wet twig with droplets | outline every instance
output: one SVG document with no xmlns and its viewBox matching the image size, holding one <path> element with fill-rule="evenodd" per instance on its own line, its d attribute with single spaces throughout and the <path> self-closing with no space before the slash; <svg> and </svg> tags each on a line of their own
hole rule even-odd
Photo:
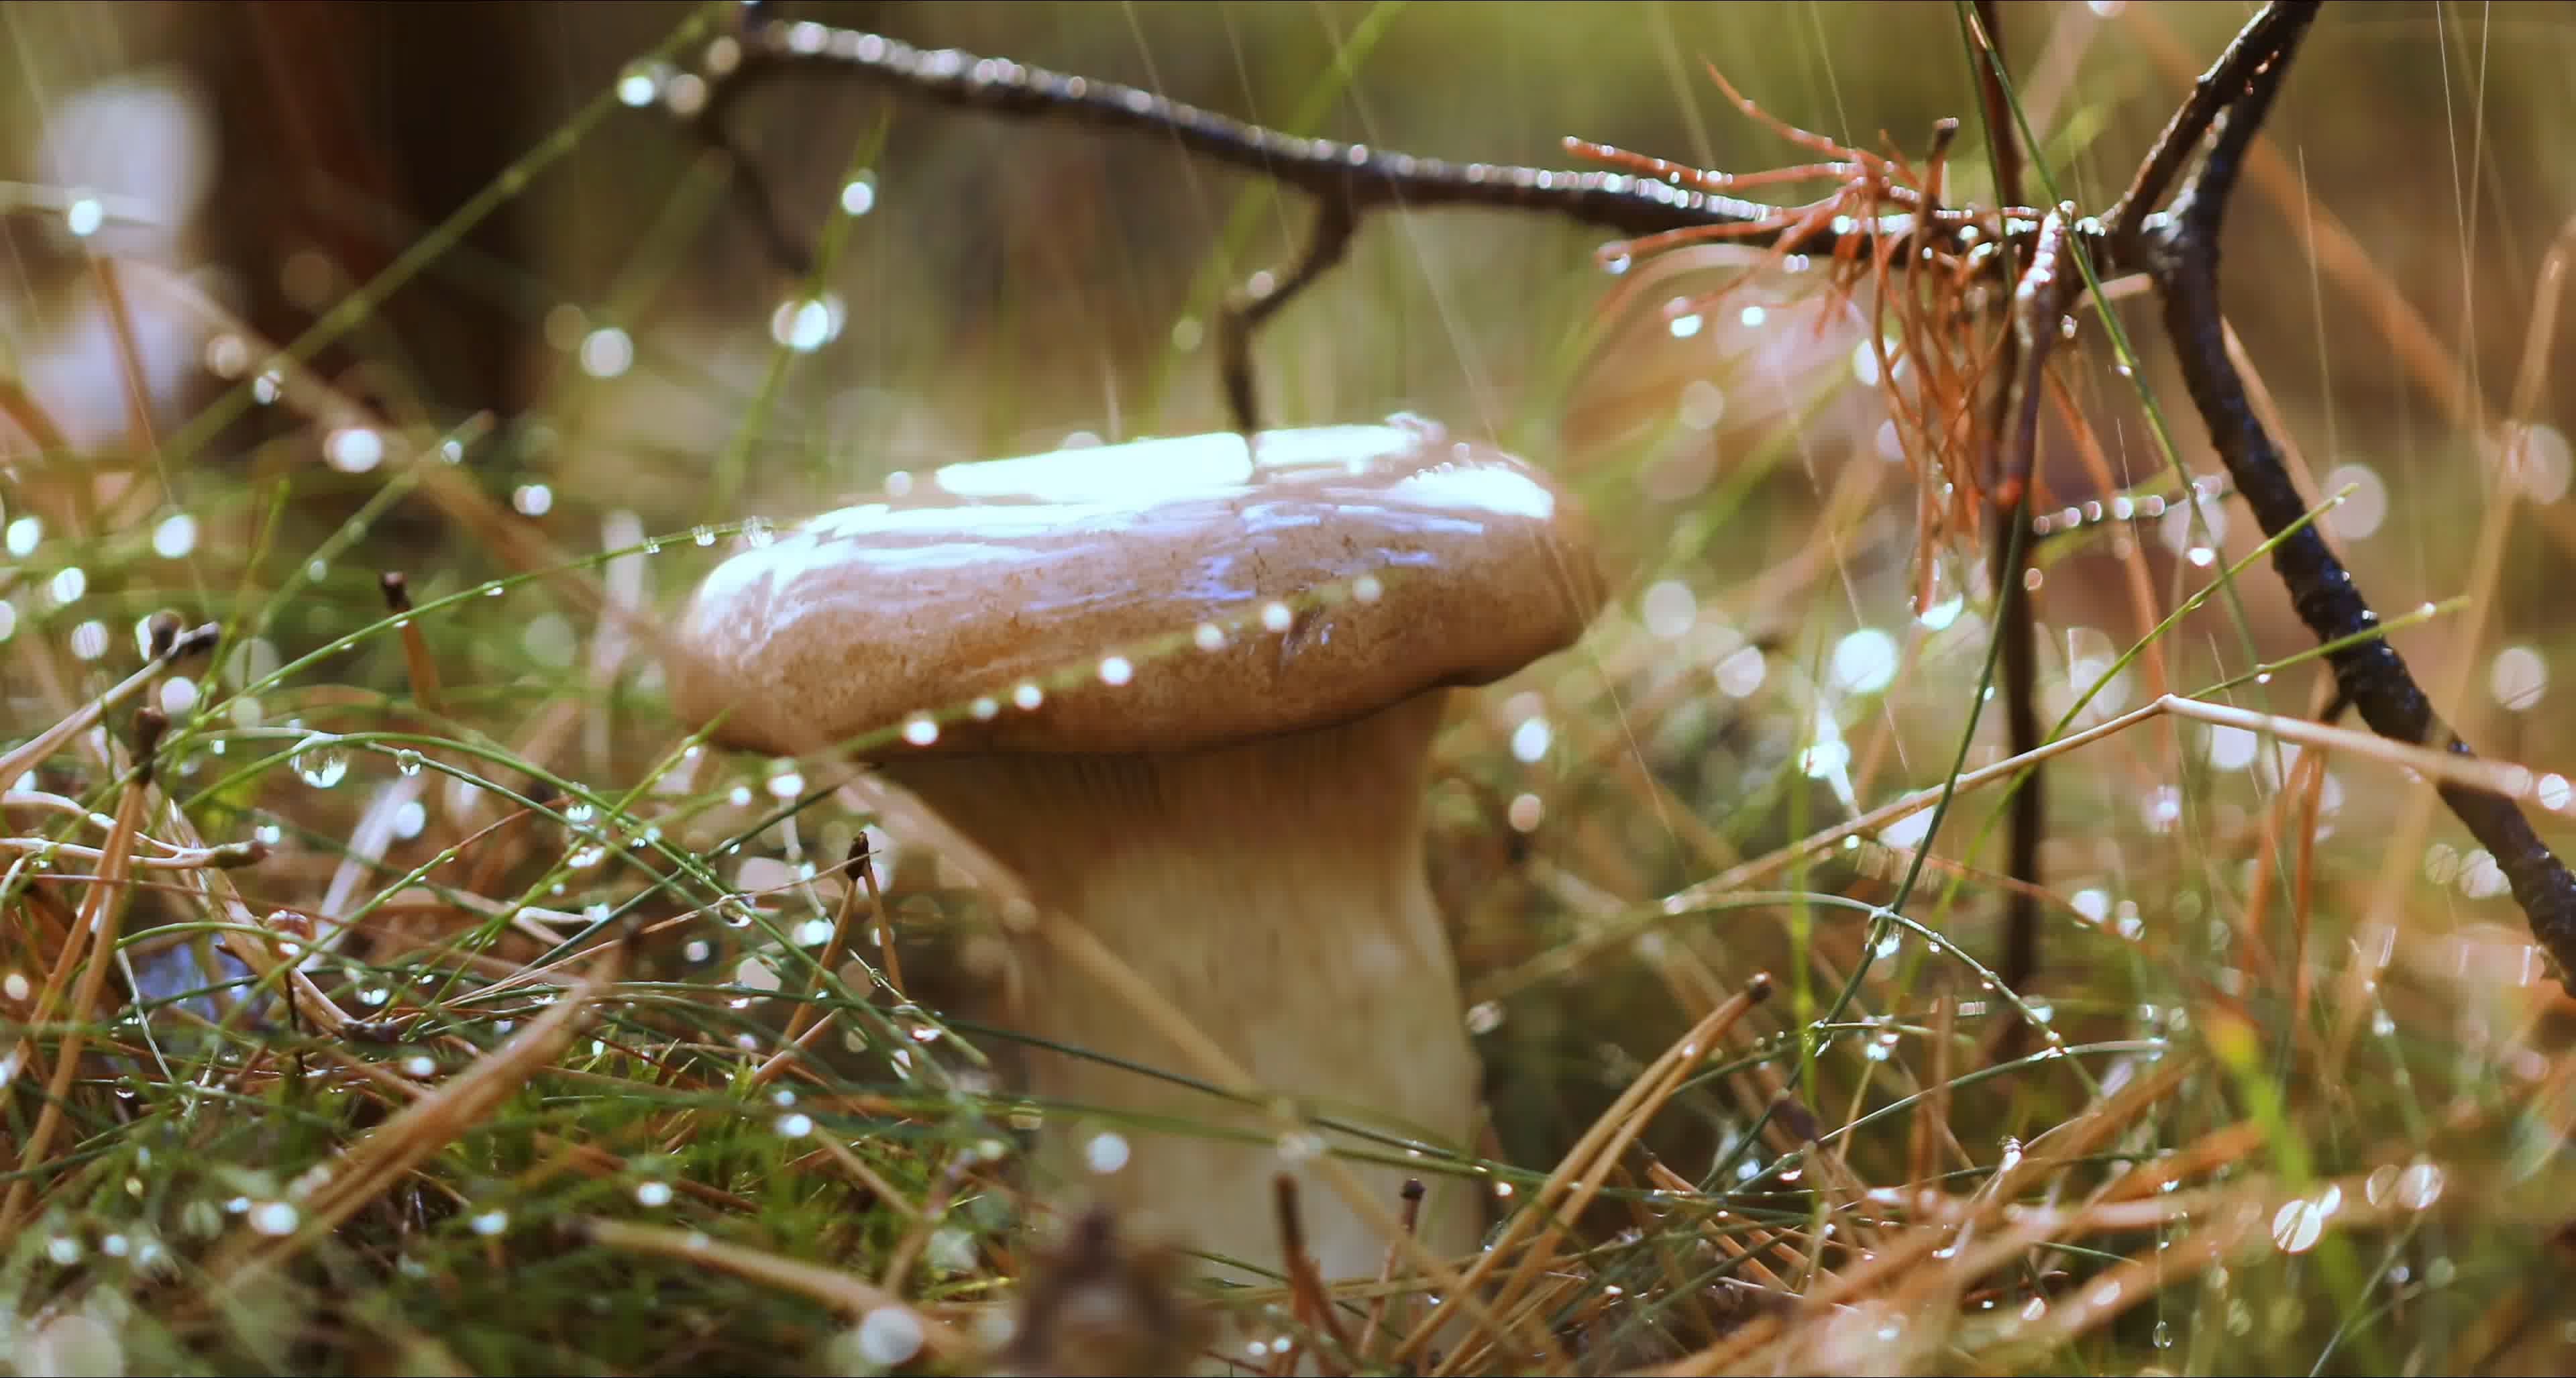
<svg viewBox="0 0 2576 1378">
<path fill-rule="evenodd" d="M 753 14 L 704 53 L 706 75 L 667 85 L 664 102 L 705 136 L 730 149 L 714 118 L 763 76 L 799 70 L 858 76 L 924 100 L 1016 119 L 1049 119 L 1160 135 L 1189 155 L 1263 175 L 1316 198 L 1319 215 L 1301 258 L 1286 274 L 1256 274 L 1217 327 L 1221 367 L 1235 423 L 1248 431 L 1260 423 L 1248 356 L 1250 332 L 1338 261 L 1370 210 L 1469 207 L 1544 213 L 1634 236 L 1717 229 L 1736 242 L 1789 254 L 1874 253 L 1891 242 L 1916 250 L 1887 260 L 1892 270 L 1944 257 L 2002 276 L 2008 262 L 2035 262 L 2047 215 L 2024 208 L 1951 207 L 1904 187 L 1881 188 L 1893 211 L 1830 218 L 1704 189 L 1729 183 L 1724 173 L 1650 175 L 1454 162 L 1272 131 L 1136 88 L 949 50 L 927 51 L 888 37 Z M 2083 283 L 2143 271 L 2156 283 L 2187 386 L 2232 480 L 2269 536 L 2289 530 L 2307 509 L 2226 356 L 2216 275 L 2217 232 L 2241 159 L 2317 6 L 2314 0 L 2275 0 L 2250 19 L 2173 115 L 2118 203 L 2098 220 L 2057 208 L 2058 260 L 2090 271 L 2057 277 L 2047 293 L 2062 315 Z M 2343 694 L 2381 736 L 2464 752 L 2386 640 L 2368 636 L 2378 620 L 2317 532 L 2306 528 L 2279 545 L 2274 563 L 2303 619 L 2323 642 L 2343 642 L 2329 656 Z M 2576 973 L 2576 883 L 2509 798 L 2451 783 L 2442 798 L 2497 859 L 2539 938 L 2567 973 Z M 811 261 L 755 182 L 764 230 L 789 265 Z M 2214 129 L 2218 135 L 2166 212 L 2154 210 Z M 2009 479 L 2029 468 L 2004 469 L 1995 497 L 2019 499 Z"/>
<path fill-rule="evenodd" d="M 757 16 L 708 46 L 703 75 L 666 88 L 664 101 L 698 137 L 732 153 L 738 171 L 750 174 L 751 162 L 722 128 L 722 119 L 759 80 L 796 70 L 850 76 L 886 84 L 922 99 L 1011 118 L 1048 119 L 1162 135 L 1187 154 L 1268 177 L 1316 199 L 1318 214 L 1298 261 L 1284 272 L 1255 272 L 1227 306 L 1214 331 L 1226 393 L 1236 426 L 1250 432 L 1261 423 L 1248 352 L 1251 332 L 1342 259 L 1367 213 L 1385 209 L 1481 208 L 1550 214 L 1633 237 L 1729 226 L 1732 242 L 1793 254 L 1831 255 L 1848 243 L 1906 242 L 1964 258 L 1992 243 L 2036 234 L 2037 213 L 1929 206 L 1874 216 L 1783 221 L 1781 206 L 1682 185 L 1679 177 L 1445 160 L 1271 130 L 1137 88 L 953 50 L 927 50 L 881 35 Z M 742 182 L 744 204 L 787 269 L 801 272 L 813 256 L 786 225 L 765 185 L 754 174 Z"/>
<path fill-rule="evenodd" d="M 2217 270 L 2219 239 L 2229 194 L 2316 6 L 2312 3 L 2277 3 L 2257 19 L 2195 92 L 2186 110 L 2209 105 L 2217 137 L 2166 213 L 2137 225 L 2165 308 L 2165 325 L 2193 400 L 2236 487 L 2268 537 L 2290 528 L 2308 508 L 2227 353 Z M 2465 755 L 2473 754 L 2440 717 L 2395 647 L 2383 637 L 2346 640 L 2375 626 L 2378 617 L 2319 532 L 2310 524 L 2279 541 L 2272 559 L 2303 621 L 2321 642 L 2348 641 L 2327 654 L 2340 693 L 2379 736 Z M 2465 783 L 2438 784 L 2443 800 L 2496 860 L 2537 939 L 2559 965 L 2561 981 L 2576 990 L 2576 878 L 2539 837 L 2513 799 Z M 2248 43 L 2259 29 L 2269 42 Z"/>
</svg>

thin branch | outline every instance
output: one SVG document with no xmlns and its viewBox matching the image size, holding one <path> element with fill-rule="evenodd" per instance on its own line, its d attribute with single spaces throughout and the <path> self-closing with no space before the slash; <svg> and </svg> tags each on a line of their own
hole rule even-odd
<svg viewBox="0 0 2576 1378">
<path fill-rule="evenodd" d="M 925 50 L 886 36 L 809 23 L 756 18 L 709 46 L 706 77 L 665 89 L 665 100 L 696 137 L 730 154 L 738 171 L 737 192 L 781 266 L 801 273 L 814 255 L 787 226 L 768 187 L 719 118 L 765 77 L 802 71 L 873 80 L 932 103 L 1018 119 L 1044 119 L 1158 135 L 1186 154 L 1263 176 L 1315 198 L 1319 217 L 1300 260 L 1286 272 L 1256 273 L 1216 323 L 1220 368 L 1234 421 L 1249 432 L 1260 420 L 1248 356 L 1250 332 L 1343 258 L 1367 213 L 1381 209 L 1479 208 L 1547 213 L 1635 238 L 1724 228 L 1730 241 L 1790 254 L 1829 254 L 1850 241 L 1910 243 L 1959 258 L 2000 238 L 2007 246 L 2035 235 L 2040 217 L 2034 211 L 1920 206 L 1862 219 L 1821 215 L 1783 222 L 1783 207 L 1709 191 L 1710 174 L 1645 175 L 1445 160 L 1271 130 L 1137 88 L 950 49 Z M 2091 250 L 2115 264 L 2106 242 Z M 2087 222 L 2078 232 L 2092 239 L 2099 228 Z M 2009 261 L 1989 250 L 1983 262 Z M 1890 198 L 1908 205 L 1900 187 Z"/>
<path fill-rule="evenodd" d="M 1300 260 L 1283 280 L 1266 270 L 1252 275 L 1239 296 L 1220 311 L 1217 334 L 1221 380 L 1237 430 L 1248 436 L 1260 429 L 1260 418 L 1250 348 L 1252 331 L 1343 258 L 1358 228 L 1358 210 L 1347 200 L 1328 198 L 1320 202 L 1317 219 Z"/>
<path fill-rule="evenodd" d="M 2037 618 L 2023 580 L 2031 546 L 2029 479 L 2035 468 L 2036 422 L 2049 349 L 2078 278 L 2064 258 L 2072 215 L 2071 205 L 2049 213 L 2017 285 L 2015 321 L 2002 342 L 1998 369 L 2005 384 L 1996 391 L 1990 434 L 2005 451 L 1991 490 L 2002 511 L 1993 532 L 1989 565 L 1996 594 L 2009 755 L 2023 755 L 2040 746 L 2043 729 L 2037 707 Z M 2006 873 L 2005 949 L 1998 972 L 2007 989 L 2018 990 L 2033 978 L 2040 964 L 2041 911 L 2034 896 L 2045 824 L 2044 774 L 2035 768 L 2012 797 Z M 1993 0 L 1975 0 L 1970 34 L 1998 200 L 2020 202 L 2023 157 L 2007 89 L 1999 10 Z M 2027 1025 L 2008 1024 L 2001 1049 L 2005 1057 L 2016 1055 Z"/>
<path fill-rule="evenodd" d="M 2244 95 L 2259 68 L 2276 56 L 2285 58 L 2317 10 L 2316 0 L 2276 0 L 2252 19 L 2199 79 L 2185 102 L 2168 122 L 2125 193 L 2103 221 L 2110 239 L 2124 244 L 2143 229 L 2143 217 L 2163 198 L 2167 189 L 2224 109 Z"/>
<path fill-rule="evenodd" d="M 2228 473 L 2268 536 L 2294 524 L 2307 507 L 2273 440 L 2256 416 L 2243 379 L 2227 356 L 2218 281 L 2218 248 L 2227 200 L 2314 6 L 2282 3 L 2262 17 L 2287 16 L 2266 28 L 2273 46 L 2249 59 L 2241 96 L 2219 116 L 2211 149 L 2166 216 L 2143 227 L 2173 344 L 2189 391 Z M 2562 980 L 2576 989 L 2576 879 L 2542 841 L 2512 798 L 2464 783 L 2440 783 L 2442 799 L 2498 862 L 2536 937 L 2558 963 Z M 2328 656 L 2341 695 L 2384 737 L 2468 756 L 2474 754 L 2441 719 L 2395 648 L 2379 637 L 2337 646 Z M 2302 619 L 2321 642 L 2334 642 L 2371 629 L 2379 618 L 2313 525 L 2293 532 L 2276 546 L 2272 560 Z"/>
</svg>

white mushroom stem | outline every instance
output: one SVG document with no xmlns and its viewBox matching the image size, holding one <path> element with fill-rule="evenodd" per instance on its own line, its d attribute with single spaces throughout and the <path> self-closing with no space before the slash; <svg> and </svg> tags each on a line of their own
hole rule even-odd
<svg viewBox="0 0 2576 1378">
<path fill-rule="evenodd" d="M 1046 907 L 1086 927 L 1270 1092 L 1298 1097 L 1316 1111 L 1459 1147 L 1472 1130 L 1479 1069 L 1464 1027 L 1456 969 L 1424 876 L 1421 821 L 1427 753 L 1445 694 L 1435 689 L 1348 724 L 1181 753 L 972 755 L 896 758 L 885 769 L 1020 875 Z M 1282 1169 L 1299 1174 L 1309 1246 L 1326 1278 L 1374 1275 L 1386 1244 L 1298 1160 L 1308 1145 L 1272 1141 L 1259 1112 L 1179 1085 L 1082 1058 L 1031 1050 L 1032 1089 L 1053 1100 L 1263 1135 L 1257 1142 L 1119 1127 L 1128 1155 L 1116 1172 L 1093 1173 L 1088 1141 L 1110 1125 L 1057 1111 L 1043 1135 L 1041 1164 L 1068 1190 L 1156 1220 L 1198 1247 L 1276 1270 L 1281 1264 L 1271 1180 Z M 1032 944 L 1021 1003 L 1008 1017 L 1033 1036 L 1185 1075 L 1191 1065 L 1132 1010 L 1079 973 L 1049 970 Z M 1434 1190 L 1423 1215 L 1422 1241 L 1447 1257 L 1471 1250 L 1479 1231 L 1478 1204 L 1456 1180 L 1423 1174 Z M 1406 1170 L 1358 1164 L 1359 1176 L 1393 1209 Z"/>
</svg>

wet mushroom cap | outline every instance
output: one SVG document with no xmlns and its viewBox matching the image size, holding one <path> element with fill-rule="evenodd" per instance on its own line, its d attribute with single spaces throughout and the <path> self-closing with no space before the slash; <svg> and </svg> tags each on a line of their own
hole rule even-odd
<svg viewBox="0 0 2576 1378">
<path fill-rule="evenodd" d="M 1545 475 L 1496 449 L 1450 438 L 1434 424 L 1403 417 L 1385 425 L 1191 436 L 947 466 L 914 481 L 903 495 L 840 509 L 732 555 L 697 590 L 678 628 L 669 673 L 675 712 L 694 724 L 722 718 L 714 739 L 727 745 L 792 754 L 859 737 L 871 756 L 940 751 L 1093 752 L 1185 750 L 1350 721 L 1431 687 L 1488 683 L 1572 642 L 1602 603 L 1589 530 Z"/>
</svg>

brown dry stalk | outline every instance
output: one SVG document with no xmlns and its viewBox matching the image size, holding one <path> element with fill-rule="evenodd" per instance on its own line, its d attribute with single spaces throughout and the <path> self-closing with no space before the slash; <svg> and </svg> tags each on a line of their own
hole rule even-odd
<svg viewBox="0 0 2576 1378">
<path fill-rule="evenodd" d="M 86 894 L 63 952 L 50 973 L 28 1022 L 32 1029 L 9 1059 L 30 1069 L 37 1065 L 37 1048 L 32 1026 L 47 1022 L 68 970 L 87 956 L 67 1013 L 70 1026 L 56 1051 L 39 1116 L 17 1156 L 16 1177 L 0 1207 L 0 1238 L 14 1237 L 36 1185 L 36 1175 L 61 1121 L 65 1101 L 87 1040 L 87 1025 L 97 1010 L 104 979 L 115 951 L 120 919 L 124 912 L 133 843 L 151 795 L 149 763 L 153 742 L 143 745 L 143 767 L 121 792 L 118 810 L 104 846 L 94 884 Z"/>
<path fill-rule="evenodd" d="M 817 974 L 811 994 L 795 1011 L 781 1038 L 782 1047 L 751 1074 L 747 1085 L 755 1090 L 782 1072 L 805 1044 L 808 1035 L 827 1027 L 830 1019 L 819 1004 L 827 977 L 834 971 L 847 944 L 857 896 L 863 887 L 869 898 L 871 919 L 877 932 L 884 935 L 883 950 L 891 967 L 893 936 L 875 878 L 865 834 L 861 833 L 845 868 L 845 890 L 836 911 L 833 930 L 817 962 Z M 889 981 L 897 979 L 890 970 Z"/>
<path fill-rule="evenodd" d="M 1324 1285 L 1315 1261 L 1306 1247 L 1297 1181 L 1293 1174 L 1281 1172 L 1273 1176 L 1274 1204 L 1293 1304 L 1293 1314 L 1311 1330 L 1320 1330 L 1330 1337 L 1339 1356 L 1356 1356 L 1357 1352 Z M 1334 1365 L 1330 1357 L 1319 1352 L 1315 1358 L 1329 1378 L 1337 1378 L 1348 1373 L 1347 1367 Z"/>
<path fill-rule="evenodd" d="M 1979 1193 L 1980 1202 L 1955 1223 L 1956 1231 L 1973 1231 L 1985 1220 L 1998 1216 L 2032 1182 L 2084 1156 L 2181 1083 L 2198 1059 L 2170 1056 L 2156 1071 L 2035 1140 L 2019 1162 L 1997 1173 Z M 1944 1238 L 1954 1237 L 1953 1227 L 1917 1229 L 1896 1238 L 1873 1256 L 1809 1285 L 1802 1310 L 1808 1315 L 1867 1293 L 1886 1281 L 1900 1278 L 1934 1258 Z M 1774 1313 L 1759 1316 L 1717 1343 L 1654 1371 L 1666 1375 L 1706 1375 L 1733 1367 L 1758 1350 L 1779 1340 L 1790 1319 Z"/>
<path fill-rule="evenodd" d="M 1365 1355 L 1370 1352 L 1381 1326 L 1388 1320 L 1392 1303 L 1394 1328 L 1399 1332 L 1403 1330 L 1408 1307 L 1397 1301 L 1386 1288 L 1395 1273 L 1400 1251 L 1390 1242 L 1382 1261 L 1377 1280 L 1380 1289 L 1372 1301 L 1354 1354 Z M 1420 1179 L 1407 1179 L 1402 1192 L 1403 1205 L 1400 1211 L 1400 1226 L 1408 1236 L 1416 1231 L 1422 1202 L 1427 1192 Z"/>
<path fill-rule="evenodd" d="M 238 1234 L 207 1264 L 208 1301 L 231 1296 L 323 1237 L 450 1142 L 469 1130 L 564 1050 L 591 1001 L 615 982 L 624 962 L 623 943 L 604 948 L 580 981 L 561 993 L 547 1009 L 482 1058 L 364 1135 L 341 1153 L 326 1184 L 300 1203 L 301 1225 L 289 1236 L 271 1239 Z"/>
<path fill-rule="evenodd" d="M 422 712 L 434 716 L 444 716 L 438 665 L 423 633 L 410 616 L 412 605 L 406 576 L 396 570 L 380 574 L 380 586 L 389 609 L 399 618 L 398 633 L 403 653 L 407 678 L 412 689 L 414 702 Z"/>
<path fill-rule="evenodd" d="M 1949 786 L 1928 786 L 1668 896 L 1628 923 L 1601 925 L 1513 969 L 1479 982 L 1466 996 L 1470 1003 L 1502 999 L 1541 981 L 1565 975 L 1584 962 L 1631 939 L 1654 922 L 1704 908 L 1797 861 L 1936 806 L 1947 793 L 1964 793 L 2014 778 L 2033 765 L 2105 739 L 2166 714 L 2278 736 L 2308 746 L 2342 749 L 2414 771 L 2438 782 L 2462 784 L 2515 799 L 2530 796 L 2539 777 L 2526 766 L 2432 750 L 2360 731 L 2168 694 L 2095 726 L 2070 733 L 2033 750 L 1956 776 Z"/>
<path fill-rule="evenodd" d="M 2369 1174 L 2363 1172 L 2290 1193 L 2267 1183 L 2251 1183 L 2204 1207 L 2216 1220 L 2183 1237 L 2143 1250 L 2086 1282 L 2076 1294 L 2052 1306 L 2044 1321 L 2011 1337 L 2014 1349 L 2038 1354 L 2065 1343 L 2174 1284 L 2248 1250 L 2275 1243 L 2286 1250 L 2297 1241 L 2271 1237 L 2283 1210 L 2305 1201 L 2303 1209 L 2324 1212 L 2323 1202 L 2330 1198 L 2339 1204 L 2314 1225 L 2317 1230 L 2361 1228 L 2420 1213 L 2435 1203 L 2399 1190 L 2385 1191 L 2374 1201 L 2368 1189 Z M 2303 1232 L 2307 1227 L 2303 1221 L 2289 1228 Z"/>
<path fill-rule="evenodd" d="M 1756 972 L 1743 989 L 1705 1016 L 1636 1077 L 1566 1155 L 1501 1237 L 1480 1256 L 1450 1300 L 1463 1296 L 1515 1249 L 1535 1221 L 1548 1223 L 1491 1300 L 1497 1311 L 1511 1307 L 1553 1257 L 1565 1234 L 1591 1203 L 1612 1168 L 1692 1070 L 1720 1048 L 1728 1031 L 1772 991 L 1769 975 Z M 1390 1362 L 1401 1362 L 1434 1334 L 1447 1317 L 1449 1302 L 1444 1300 L 1390 1355 Z M 1435 1374 L 1455 1373 L 1463 1346 Z"/>
</svg>

